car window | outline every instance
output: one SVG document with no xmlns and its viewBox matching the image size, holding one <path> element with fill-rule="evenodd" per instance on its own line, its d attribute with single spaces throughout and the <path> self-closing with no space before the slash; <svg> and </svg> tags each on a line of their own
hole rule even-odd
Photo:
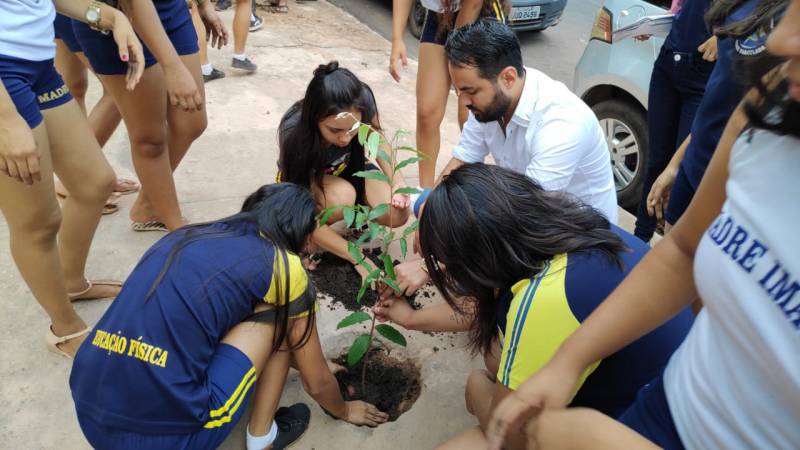
<svg viewBox="0 0 800 450">
<path fill-rule="evenodd" d="M 670 0 L 646 0 L 644 1 L 648 3 L 661 8 L 669 10 L 671 6 L 672 1 Z"/>
</svg>

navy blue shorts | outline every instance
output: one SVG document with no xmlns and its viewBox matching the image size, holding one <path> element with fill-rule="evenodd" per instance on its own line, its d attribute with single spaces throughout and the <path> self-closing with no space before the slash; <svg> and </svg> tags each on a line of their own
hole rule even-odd
<svg viewBox="0 0 800 450">
<path fill-rule="evenodd" d="M 0 55 L 0 77 L 18 112 L 32 129 L 39 125 L 44 120 L 41 111 L 60 106 L 70 101 L 72 97 L 67 87 L 55 68 L 53 59 L 42 61 L 29 61 L 8 56 Z"/>
<path fill-rule="evenodd" d="M 427 10 L 422 32 L 420 38 L 420 43 L 429 43 L 444 46 L 447 38 L 447 33 L 439 33 L 439 25 L 444 15 L 431 10 Z M 505 12 L 500 0 L 493 0 L 491 4 L 491 13 L 483 17 L 493 18 L 499 21 L 506 22 Z M 450 28 L 452 29 L 455 23 L 457 13 L 453 13 Z"/>
<path fill-rule="evenodd" d="M 84 52 L 74 33 L 72 26 L 72 19 L 61 14 L 57 14 L 54 23 L 55 34 L 56 38 L 62 40 L 69 50 L 73 53 Z"/>
<path fill-rule="evenodd" d="M 665 394 L 662 376 L 660 375 L 639 390 L 635 401 L 618 419 L 621 423 L 634 430 L 655 444 L 666 450 L 684 450 L 671 415 Z"/>
<path fill-rule="evenodd" d="M 120 60 L 117 46 L 111 35 L 92 30 L 88 25 L 78 21 L 73 21 L 73 30 L 81 46 L 95 73 L 103 75 L 123 75 L 127 73 L 128 66 L 126 62 Z M 191 15 L 185 0 L 162 0 L 153 2 L 166 32 L 178 55 L 182 56 L 194 54 L 199 51 L 197 35 L 192 22 Z M 145 67 L 149 67 L 157 63 L 156 58 L 142 42 L 145 59 Z"/>
<path fill-rule="evenodd" d="M 664 213 L 666 222 L 674 225 L 686 211 L 696 191 L 689 179 L 684 169 L 681 167 L 679 170 L 672 188 L 666 209 Z"/>
<path fill-rule="evenodd" d="M 208 367 L 206 382 L 209 394 L 210 420 L 196 432 L 188 434 L 148 434 L 113 428 L 101 425 L 78 409 L 77 415 L 80 426 L 88 442 L 97 450 L 154 450 L 173 449 L 210 450 L 218 448 L 232 431 L 246 410 L 253 391 L 256 380 L 255 368 L 247 356 L 235 347 L 220 343 Z"/>
</svg>

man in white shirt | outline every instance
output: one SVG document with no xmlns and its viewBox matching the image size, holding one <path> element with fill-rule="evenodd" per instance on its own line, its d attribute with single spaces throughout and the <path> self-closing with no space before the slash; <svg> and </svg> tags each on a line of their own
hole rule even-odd
<svg viewBox="0 0 800 450">
<path fill-rule="evenodd" d="M 519 41 L 507 25 L 492 20 L 480 20 L 455 30 L 450 34 L 445 45 L 450 73 L 461 103 L 471 111 L 452 158 L 444 170 L 443 176 L 464 163 L 481 162 L 491 153 L 497 165 L 525 174 L 546 189 L 568 192 L 602 213 L 612 223 L 617 224 L 618 209 L 610 159 L 604 134 L 593 112 L 562 83 L 555 81 L 538 71 L 523 66 Z M 404 294 L 410 295 L 428 282 L 429 278 L 423 269 L 421 260 L 403 262 L 396 267 L 397 281 Z M 380 295 L 386 300 L 394 293 L 385 288 Z"/>
<path fill-rule="evenodd" d="M 613 223 L 617 223 L 618 211 L 614 181 L 605 136 L 592 110 L 562 83 L 553 80 L 541 72 L 523 66 L 518 39 L 507 25 L 495 21 L 481 20 L 451 33 L 445 47 L 452 79 L 461 104 L 468 108 L 470 113 L 445 174 L 464 163 L 482 162 L 490 152 L 498 165 L 527 175 L 547 190 L 567 191 L 601 212 Z"/>
</svg>

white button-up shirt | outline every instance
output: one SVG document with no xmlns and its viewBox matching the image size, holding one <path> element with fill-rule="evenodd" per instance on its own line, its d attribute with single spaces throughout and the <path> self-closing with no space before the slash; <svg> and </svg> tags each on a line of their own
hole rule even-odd
<svg viewBox="0 0 800 450">
<path fill-rule="evenodd" d="M 490 152 L 498 165 L 526 175 L 540 184 L 544 189 L 565 191 L 574 195 L 606 216 L 615 225 L 618 219 L 618 208 L 611 164 L 605 137 L 596 117 L 589 107 L 563 84 L 534 69 L 526 68 L 523 92 L 513 115 L 504 132 L 499 122 L 481 123 L 470 113 L 457 146 L 453 151 L 453 157 L 467 163 L 483 161 Z"/>
</svg>

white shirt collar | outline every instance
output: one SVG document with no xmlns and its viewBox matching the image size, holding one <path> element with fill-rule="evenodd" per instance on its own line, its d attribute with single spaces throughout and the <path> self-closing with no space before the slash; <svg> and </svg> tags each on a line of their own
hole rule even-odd
<svg viewBox="0 0 800 450">
<path fill-rule="evenodd" d="M 523 89 L 518 103 L 510 121 L 522 127 L 528 127 L 537 102 L 539 92 L 537 79 L 535 79 L 536 71 L 526 67 L 526 72 Z"/>
</svg>

